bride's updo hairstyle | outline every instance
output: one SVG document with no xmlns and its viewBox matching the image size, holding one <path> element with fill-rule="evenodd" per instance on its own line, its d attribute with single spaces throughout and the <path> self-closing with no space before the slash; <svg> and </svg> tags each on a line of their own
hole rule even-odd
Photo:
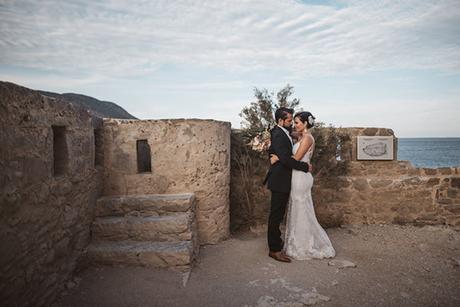
<svg viewBox="0 0 460 307">
<path fill-rule="evenodd" d="M 306 111 L 302 111 L 295 114 L 294 118 L 298 117 L 301 122 L 305 124 L 306 124 L 308 129 L 312 128 L 315 124 L 315 118 L 310 112 Z"/>
</svg>

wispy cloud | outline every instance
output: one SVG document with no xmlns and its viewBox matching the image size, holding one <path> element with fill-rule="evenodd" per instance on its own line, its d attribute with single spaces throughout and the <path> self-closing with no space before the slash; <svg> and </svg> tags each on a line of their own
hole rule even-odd
<svg viewBox="0 0 460 307">
<path fill-rule="evenodd" d="M 238 113 L 252 98 L 252 86 L 276 91 L 287 83 L 294 85 L 304 106 L 315 114 L 319 120 L 342 126 L 380 126 L 393 128 L 401 136 L 458 135 L 460 59 L 460 0 L 419 1 L 315 0 L 204 0 L 200 1 L 182 0 L 133 0 L 69 1 L 47 0 L 0 0 L 0 79 L 39 89 L 63 92 L 78 92 L 118 103 L 140 118 L 200 117 L 227 120 L 238 126 L 240 120 Z"/>
<path fill-rule="evenodd" d="M 315 105 L 312 111 L 317 115 L 318 120 L 328 123 L 333 121 L 335 125 L 346 127 L 384 127 L 393 129 L 398 137 L 429 136 L 458 136 L 458 117 L 460 113 L 460 106 L 457 99 L 449 99 L 445 100 L 435 99 L 417 99 L 419 100 L 397 98 L 399 99 L 383 99 L 375 104 L 351 103 L 346 103 L 339 105 L 325 102 Z"/>
<path fill-rule="evenodd" d="M 342 1 L 340 6 L 310 5 L 295 1 L 268 0 L 264 1 L 234 0 L 210 1 L 71 1 L 23 1 L 0 1 L 0 63 L 30 68 L 46 69 L 64 72 L 80 72 L 109 77 L 129 77 L 142 75 L 157 71 L 165 64 L 203 66 L 239 72 L 258 70 L 278 70 L 287 75 L 300 78 L 307 75 L 362 72 L 394 68 L 429 69 L 458 72 L 460 68 L 460 1 L 448 0 L 432 2 L 408 1 Z"/>
</svg>

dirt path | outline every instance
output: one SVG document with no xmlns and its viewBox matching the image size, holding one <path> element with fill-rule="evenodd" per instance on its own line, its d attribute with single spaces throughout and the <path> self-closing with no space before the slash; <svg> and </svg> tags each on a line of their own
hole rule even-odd
<svg viewBox="0 0 460 307">
<path fill-rule="evenodd" d="M 290 264 L 276 262 L 267 256 L 265 234 L 258 235 L 250 233 L 239 234 L 221 244 L 201 247 L 199 262 L 193 269 L 190 275 L 164 270 L 127 267 L 94 267 L 81 272 L 75 279 L 75 283 L 68 283 L 69 290 L 55 306 L 254 306 L 301 306 L 305 305 L 328 306 L 460 306 L 460 232 L 444 227 L 393 226 L 366 226 L 331 229 L 327 231 L 337 252 L 336 260 L 348 260 L 355 264 L 356 268 L 341 268 L 329 265 L 327 260 L 296 261 Z"/>
</svg>

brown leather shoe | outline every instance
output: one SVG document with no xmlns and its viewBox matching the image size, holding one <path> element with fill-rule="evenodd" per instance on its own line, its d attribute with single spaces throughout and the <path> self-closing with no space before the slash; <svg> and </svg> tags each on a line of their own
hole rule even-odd
<svg viewBox="0 0 460 307">
<path fill-rule="evenodd" d="M 291 261 L 292 260 L 283 253 L 281 252 L 274 252 L 270 251 L 268 256 L 276 260 L 281 262 L 290 263 Z"/>
</svg>

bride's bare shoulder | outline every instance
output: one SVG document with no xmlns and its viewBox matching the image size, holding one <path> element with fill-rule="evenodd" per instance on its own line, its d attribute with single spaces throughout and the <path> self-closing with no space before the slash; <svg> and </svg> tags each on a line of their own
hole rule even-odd
<svg viewBox="0 0 460 307">
<path fill-rule="evenodd" d="M 314 142 L 314 139 L 312 135 L 307 133 L 305 133 L 302 137 L 302 142 L 305 142 L 306 144 L 310 144 Z"/>
</svg>

